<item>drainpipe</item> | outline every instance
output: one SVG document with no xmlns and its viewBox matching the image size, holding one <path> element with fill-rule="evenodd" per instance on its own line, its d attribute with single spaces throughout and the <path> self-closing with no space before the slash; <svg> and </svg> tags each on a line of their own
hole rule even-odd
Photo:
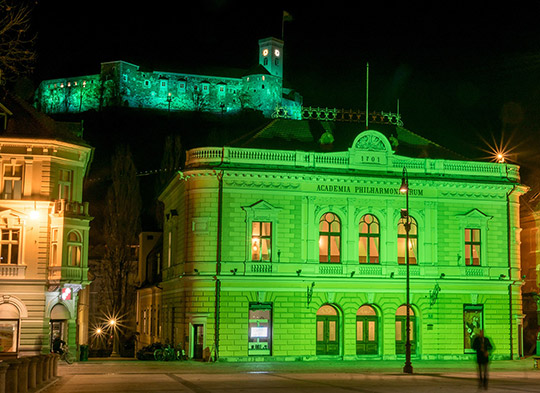
<svg viewBox="0 0 540 393">
<path fill-rule="evenodd" d="M 222 170 L 217 174 L 218 186 L 218 207 L 217 228 L 216 251 L 216 265 L 215 288 L 215 357 L 214 361 L 218 361 L 219 357 L 220 322 L 220 306 L 221 284 L 219 277 L 221 273 L 222 251 L 222 222 L 223 200 L 223 179 L 224 171 Z M 222 147 L 221 161 L 217 168 L 223 164 L 225 147 Z"/>
<path fill-rule="evenodd" d="M 508 264 L 508 277 L 510 281 L 508 285 L 509 303 L 509 323 L 510 330 L 509 334 L 510 344 L 510 360 L 514 360 L 513 353 L 513 304 L 512 287 L 515 282 L 513 284 L 512 279 L 512 275 L 511 252 L 511 243 L 512 239 L 511 232 L 511 223 L 510 216 L 511 212 L 510 203 L 510 195 L 515 191 L 516 187 L 515 184 L 511 191 L 507 193 L 506 197 L 507 201 L 507 236 Z"/>
</svg>

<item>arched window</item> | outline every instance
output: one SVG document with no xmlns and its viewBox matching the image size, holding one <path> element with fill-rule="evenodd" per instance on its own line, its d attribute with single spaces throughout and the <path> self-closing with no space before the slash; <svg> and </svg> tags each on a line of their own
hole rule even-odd
<svg viewBox="0 0 540 393">
<path fill-rule="evenodd" d="M 365 214 L 362 218 L 359 225 L 359 263 L 379 263 L 380 226 L 376 217 L 370 214 Z"/>
<path fill-rule="evenodd" d="M 409 264 L 417 264 L 418 252 L 418 228 L 416 220 L 412 217 L 409 216 L 410 223 L 409 240 Z M 406 218 L 400 218 L 398 225 L 398 264 L 406 264 L 406 230 L 405 226 L 406 222 Z"/>
<path fill-rule="evenodd" d="M 319 261 L 322 263 L 326 263 L 330 262 L 335 263 L 340 263 L 341 239 L 341 225 L 339 217 L 332 213 L 325 213 L 321 218 L 319 224 Z"/>
<path fill-rule="evenodd" d="M 67 237 L 67 255 L 68 259 L 67 262 L 68 266 L 81 266 L 82 248 L 82 242 L 81 235 L 75 231 L 70 231 Z"/>
</svg>

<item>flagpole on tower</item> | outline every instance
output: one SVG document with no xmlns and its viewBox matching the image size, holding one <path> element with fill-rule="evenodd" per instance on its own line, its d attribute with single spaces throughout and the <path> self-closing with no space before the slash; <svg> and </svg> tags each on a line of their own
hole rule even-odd
<svg viewBox="0 0 540 393">
<path fill-rule="evenodd" d="M 365 118 L 366 131 L 369 127 L 368 123 L 369 115 L 368 109 L 369 93 L 369 63 L 367 63 L 366 68 L 366 120 Z"/>
</svg>

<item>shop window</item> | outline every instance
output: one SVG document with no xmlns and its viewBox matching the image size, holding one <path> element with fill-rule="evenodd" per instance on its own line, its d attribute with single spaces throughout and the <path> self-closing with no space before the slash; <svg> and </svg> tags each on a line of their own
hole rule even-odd
<svg viewBox="0 0 540 393">
<path fill-rule="evenodd" d="M 255 303 L 249 304 L 249 320 L 248 327 L 249 325 L 248 340 L 248 355 L 271 355 L 272 319 L 272 304 Z"/>
<path fill-rule="evenodd" d="M 272 223 L 268 222 L 254 221 L 252 224 L 252 244 L 251 261 L 271 261 L 272 233 Z"/>
<path fill-rule="evenodd" d="M 19 250 L 20 230 L 11 228 L 1 228 L 0 231 L 1 234 L 0 239 L 0 264 L 9 264 L 14 265 L 18 264 L 19 254 Z"/>
<path fill-rule="evenodd" d="M 409 252 L 409 264 L 417 264 L 418 250 L 418 228 L 416 220 L 412 217 L 409 216 L 410 223 L 409 240 L 408 248 Z M 398 264 L 406 264 L 406 227 L 405 227 L 407 218 L 401 218 L 398 224 Z"/>
<path fill-rule="evenodd" d="M 0 353 L 14 353 L 18 352 L 19 332 L 19 327 L 20 313 L 15 305 L 7 303 L 0 304 Z"/>
<path fill-rule="evenodd" d="M 481 262 L 481 230 L 479 229 L 466 228 L 464 240 L 465 240 L 465 262 L 466 266 L 480 266 Z"/>
<path fill-rule="evenodd" d="M 332 213 L 325 213 L 321 218 L 319 224 L 319 262 L 324 263 L 340 263 L 341 243 L 341 223 L 339 217 Z"/>
<path fill-rule="evenodd" d="M 22 193 L 23 164 L 17 164 L 13 163 L 11 164 L 4 164 L 3 175 L 3 199 L 21 199 Z"/>
<path fill-rule="evenodd" d="M 474 339 L 481 329 L 483 331 L 483 305 L 464 305 L 463 317 L 464 339 L 464 353 L 475 353 L 474 349 L 472 349 L 472 344 Z"/>
<path fill-rule="evenodd" d="M 67 248 L 68 266 L 81 266 L 82 246 L 82 242 L 81 235 L 75 231 L 70 231 L 67 237 Z"/>
<path fill-rule="evenodd" d="M 370 214 L 362 216 L 359 227 L 359 263 L 379 263 L 380 226 L 376 217 Z"/>
</svg>

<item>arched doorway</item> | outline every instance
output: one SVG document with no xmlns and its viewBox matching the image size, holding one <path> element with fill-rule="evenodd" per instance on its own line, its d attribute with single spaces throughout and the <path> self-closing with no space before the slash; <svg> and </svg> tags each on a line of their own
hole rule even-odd
<svg viewBox="0 0 540 393">
<path fill-rule="evenodd" d="M 396 354 L 405 354 L 406 334 L 406 317 L 407 309 L 406 305 L 403 305 L 398 308 L 396 312 L 395 323 L 396 345 Z M 417 345 L 416 322 L 416 317 L 412 308 L 409 306 L 410 329 L 411 354 L 415 354 Z"/>
<path fill-rule="evenodd" d="M 339 316 L 337 310 L 332 306 L 328 305 L 324 305 L 317 310 L 316 321 L 316 355 L 339 355 L 340 336 L 339 333 Z"/>
<path fill-rule="evenodd" d="M 378 354 L 378 318 L 375 310 L 372 306 L 364 305 L 358 309 L 356 317 L 356 351 L 357 355 L 371 355 Z"/>
<path fill-rule="evenodd" d="M 50 320 L 50 332 L 49 343 L 52 348 L 52 340 L 57 336 L 64 341 L 68 343 L 68 320 L 71 318 L 68 309 L 62 304 L 57 304 L 51 309 Z"/>
</svg>

